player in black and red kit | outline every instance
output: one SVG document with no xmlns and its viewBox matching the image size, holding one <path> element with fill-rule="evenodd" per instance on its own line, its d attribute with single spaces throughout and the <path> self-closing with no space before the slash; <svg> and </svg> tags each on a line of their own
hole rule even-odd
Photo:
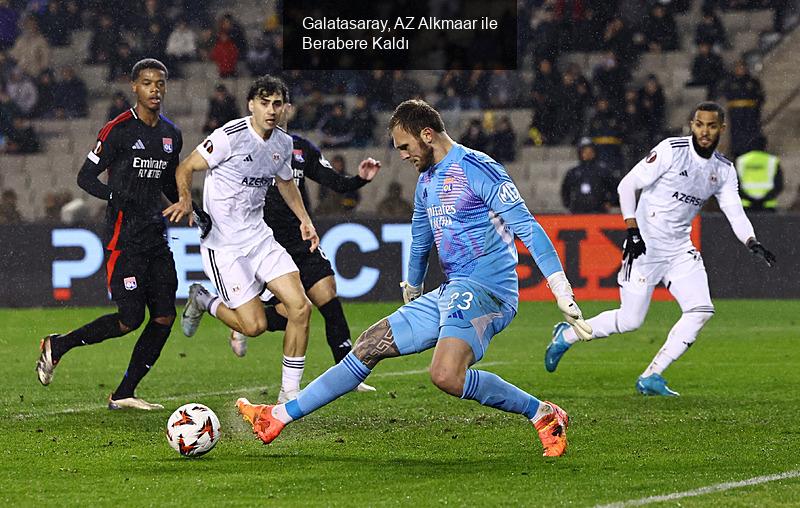
<svg viewBox="0 0 800 508">
<path fill-rule="evenodd" d="M 146 410 L 163 409 L 161 405 L 147 402 L 133 395 L 136 387 L 156 361 L 168 337 L 176 315 L 175 304 L 177 278 L 173 256 L 167 242 L 166 223 L 161 214 L 164 196 L 174 203 L 178 200 L 175 173 L 182 145 L 182 132 L 159 111 L 166 91 L 167 70 L 162 62 L 152 59 L 144 59 L 135 64 L 131 72 L 132 89 L 137 99 L 136 106 L 119 115 L 100 130 L 95 147 L 89 154 L 78 175 L 78 185 L 92 196 L 108 201 L 104 237 L 108 288 L 118 308 L 116 313 L 105 315 L 67 334 L 50 334 L 42 340 L 40 357 L 36 369 L 40 381 L 44 386 L 50 384 L 54 369 L 65 353 L 77 346 L 99 343 L 107 339 L 122 336 L 140 327 L 145 320 L 145 307 L 149 310 L 149 319 L 134 348 L 129 365 L 121 383 L 109 398 L 108 409 L 133 408 Z M 108 171 L 108 185 L 97 179 L 103 171 Z"/>
<path fill-rule="evenodd" d="M 299 221 L 282 198 L 275 186 L 269 186 L 263 218 L 273 231 L 275 239 L 286 249 L 299 269 L 301 281 L 308 297 L 319 310 L 325 320 L 327 342 L 337 363 L 347 355 L 352 348 L 349 326 L 336 292 L 334 273 L 330 262 L 320 248 L 310 252 L 308 242 L 300 237 Z M 294 179 L 300 190 L 306 209 L 310 209 L 305 177 L 340 193 L 359 189 L 371 181 L 380 169 L 380 162 L 368 157 L 359 164 L 358 175 L 344 176 L 334 171 L 319 149 L 311 141 L 293 134 L 292 168 Z M 287 322 L 282 305 L 278 299 L 274 297 L 265 303 L 268 331 L 284 330 Z M 245 356 L 247 336 L 231 330 L 230 343 L 236 356 Z M 285 129 L 293 112 L 290 104 L 286 104 L 280 126 Z M 369 386 L 363 385 L 358 390 L 372 390 Z"/>
</svg>

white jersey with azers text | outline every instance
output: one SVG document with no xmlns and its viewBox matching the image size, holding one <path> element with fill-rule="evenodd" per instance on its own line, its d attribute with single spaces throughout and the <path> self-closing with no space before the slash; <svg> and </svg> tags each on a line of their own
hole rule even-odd
<svg viewBox="0 0 800 508">
<path fill-rule="evenodd" d="M 274 176 L 288 181 L 292 179 L 291 159 L 293 142 L 291 136 L 276 127 L 268 139 L 261 138 L 252 127 L 252 117 L 246 117 L 231 121 L 211 133 L 196 149 L 209 165 L 204 184 L 203 207 L 212 219 L 213 225 L 209 235 L 200 243 L 209 249 L 245 249 L 272 235 L 272 231 L 263 220 L 263 210 L 267 189 Z"/>
<path fill-rule="evenodd" d="M 702 158 L 693 147 L 691 136 L 667 138 L 660 143 L 630 171 L 638 178 L 642 190 L 637 206 L 635 216 L 649 254 L 682 252 L 692 248 L 690 236 L 691 222 L 711 196 L 715 196 L 721 208 L 733 204 L 740 203 L 736 170 L 731 162 L 715 151 L 709 159 Z"/>
</svg>

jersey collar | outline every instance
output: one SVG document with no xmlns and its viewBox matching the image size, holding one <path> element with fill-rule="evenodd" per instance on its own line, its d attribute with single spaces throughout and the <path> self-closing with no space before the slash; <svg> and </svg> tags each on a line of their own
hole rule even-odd
<svg viewBox="0 0 800 508">
<path fill-rule="evenodd" d="M 428 170 L 433 173 L 437 171 L 441 168 L 445 168 L 449 167 L 452 163 L 460 159 L 465 152 L 464 146 L 454 142 L 451 148 L 440 162 L 432 165 Z"/>
<path fill-rule="evenodd" d="M 246 118 L 246 122 L 248 130 L 253 137 L 258 141 L 263 144 L 267 142 L 271 137 L 267 139 L 262 138 L 255 130 L 252 125 L 252 115 L 247 117 Z"/>
</svg>

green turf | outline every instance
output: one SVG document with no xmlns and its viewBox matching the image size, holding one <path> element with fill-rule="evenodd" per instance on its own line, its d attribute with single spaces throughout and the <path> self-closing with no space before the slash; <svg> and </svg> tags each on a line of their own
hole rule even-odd
<svg viewBox="0 0 800 508">
<path fill-rule="evenodd" d="M 4 505 L 187 505 L 362 506 L 415 505 L 539 506 L 568 504 L 582 506 L 630 500 L 800 469 L 799 387 L 798 301 L 716 301 L 717 313 L 693 348 L 665 375 L 682 396 L 676 399 L 645 398 L 634 393 L 634 381 L 659 348 L 679 312 L 674 303 L 654 303 L 645 326 L 637 332 L 574 347 L 554 375 L 544 372 L 542 356 L 558 313 L 554 304 L 523 304 L 512 326 L 495 340 L 481 364 L 536 395 L 559 403 L 571 416 L 569 453 L 558 459 L 543 458 L 533 429 L 522 418 L 447 396 L 431 385 L 425 372 L 430 352 L 380 363 L 368 381 L 378 388 L 378 394 L 350 394 L 287 428 L 275 444 L 263 446 L 235 414 L 232 403 L 241 395 L 259 401 L 274 401 L 280 377 L 280 335 L 274 334 L 252 340 L 247 357 L 236 359 L 229 350 L 222 325 L 206 317 L 195 339 L 185 339 L 176 328 L 156 367 L 139 388 L 139 396 L 164 403 L 170 410 L 155 413 L 109 412 L 103 403 L 124 372 L 134 340 L 131 336 L 72 351 L 61 361 L 52 386 L 40 387 L 33 370 L 39 337 L 50 331 L 66 331 L 102 313 L 103 309 L 0 310 L 0 345 L 3 350 L 0 404 L 5 429 L 0 434 L 0 502 Z M 200 459 L 183 459 L 168 446 L 162 429 L 172 409 L 187 402 L 203 402 L 216 411 L 222 423 L 222 437 L 216 449 Z M 677 500 L 661 506 L 781 506 L 800 505 L 800 478 Z M 327 369 L 330 359 L 320 318 L 315 313 L 305 381 Z M 349 304 L 345 306 L 354 334 L 395 308 L 389 304 Z M 613 303 L 582 303 L 586 315 L 613 307 Z"/>
</svg>

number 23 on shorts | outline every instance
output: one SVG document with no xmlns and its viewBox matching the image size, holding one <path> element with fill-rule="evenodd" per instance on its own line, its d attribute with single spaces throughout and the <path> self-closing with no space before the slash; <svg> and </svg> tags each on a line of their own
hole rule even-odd
<svg viewBox="0 0 800 508">
<path fill-rule="evenodd" d="M 447 307 L 448 310 L 455 307 L 461 310 L 468 310 L 471 306 L 474 297 L 473 293 L 468 291 L 460 292 L 455 291 L 450 294 L 450 301 Z"/>
</svg>

